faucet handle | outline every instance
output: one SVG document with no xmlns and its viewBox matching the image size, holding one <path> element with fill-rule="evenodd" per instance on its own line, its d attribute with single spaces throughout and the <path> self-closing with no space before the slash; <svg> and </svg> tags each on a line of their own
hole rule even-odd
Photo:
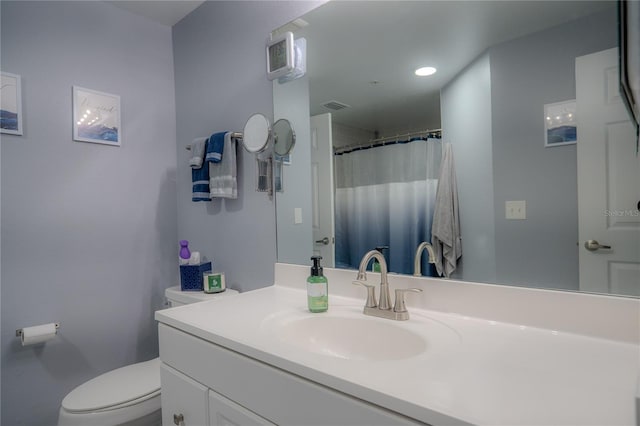
<svg viewBox="0 0 640 426">
<path fill-rule="evenodd" d="M 407 312 L 405 301 L 405 293 L 412 292 L 416 293 L 420 293 L 424 290 L 416 288 L 411 288 L 407 289 L 395 289 L 395 301 L 393 311 L 399 313 L 403 312 Z"/>
<path fill-rule="evenodd" d="M 376 299 L 375 294 L 375 286 L 359 280 L 356 280 L 351 283 L 354 285 L 360 285 L 364 286 L 367 290 L 367 298 L 366 302 L 365 307 L 373 308 L 377 307 Z"/>
</svg>

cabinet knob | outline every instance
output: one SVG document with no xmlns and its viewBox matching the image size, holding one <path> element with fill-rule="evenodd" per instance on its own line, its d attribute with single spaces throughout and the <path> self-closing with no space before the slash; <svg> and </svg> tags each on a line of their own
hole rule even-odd
<svg viewBox="0 0 640 426">
<path fill-rule="evenodd" d="M 173 421 L 176 426 L 184 426 L 184 415 L 182 414 L 174 414 L 173 417 Z"/>
</svg>

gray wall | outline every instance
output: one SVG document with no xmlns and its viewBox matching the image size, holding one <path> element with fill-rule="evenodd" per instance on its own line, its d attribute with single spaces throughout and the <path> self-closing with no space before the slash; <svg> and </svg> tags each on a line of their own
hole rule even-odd
<svg viewBox="0 0 640 426">
<path fill-rule="evenodd" d="M 296 134 L 296 142 L 291 157 L 291 164 L 283 166 L 283 191 L 276 193 L 277 258 L 279 262 L 308 265 L 314 249 L 312 229 L 312 192 L 308 189 L 312 187 L 310 166 L 311 162 L 309 91 L 308 76 L 282 84 L 277 81 L 273 82 L 274 121 L 284 117 L 289 120 Z M 302 223 L 294 224 L 294 208 L 300 208 L 302 212 Z"/>
<path fill-rule="evenodd" d="M 520 285 L 578 290 L 578 247 L 576 145 L 544 148 L 544 104 L 575 99 L 575 57 L 617 46 L 616 8 L 608 10 L 550 29 L 495 46 L 471 64 L 442 90 L 442 122 L 445 140 L 453 143 L 458 181 L 463 248 L 462 268 L 456 275 L 464 279 Z M 505 200 L 526 200 L 527 220 L 506 220 L 505 215 Z"/>
<path fill-rule="evenodd" d="M 238 200 L 215 200 L 209 203 L 192 203 L 191 198 L 191 177 L 187 163 L 188 153 L 184 148 L 194 138 L 225 130 L 241 131 L 250 114 L 260 112 L 273 119 L 272 83 L 266 79 L 265 43 L 271 31 L 317 6 L 322 2 L 251 2 L 218 1 L 205 3 L 173 28 L 177 123 L 177 152 L 178 162 L 177 185 L 179 238 L 189 240 L 191 246 L 213 260 L 214 268 L 225 272 L 228 285 L 241 291 L 245 291 L 273 284 L 273 268 L 276 257 L 275 203 L 264 193 L 255 192 L 256 173 L 254 156 L 238 146 Z"/>
<path fill-rule="evenodd" d="M 489 55 L 485 54 L 469 65 L 441 90 L 441 111 L 444 142 L 451 143 L 453 148 L 458 188 L 460 222 L 462 239 L 462 259 L 453 277 L 480 282 L 495 282 L 496 267 L 495 250 L 493 190 L 491 110 L 491 80 Z"/>
<path fill-rule="evenodd" d="M 175 119 L 171 38 L 171 29 L 101 2 L 1 2 L 1 70 L 20 74 L 23 80 L 24 136 L 2 135 L 1 166 L 2 314 L 2 425 L 55 425 L 60 401 L 71 389 L 90 378 L 111 369 L 157 356 L 157 328 L 152 313 L 162 306 L 164 288 L 176 283 L 176 272 Z M 122 148 L 71 141 L 71 102 L 72 84 L 121 95 L 123 137 Z M 58 337 L 42 346 L 21 347 L 14 333 L 17 328 L 58 321 L 61 325 Z"/>
<path fill-rule="evenodd" d="M 525 284 L 529 286 L 561 288 L 578 290 L 578 226 L 576 145 L 544 148 L 544 120 L 543 113 L 545 104 L 575 99 L 575 57 L 617 46 L 616 9 L 614 4 L 611 9 L 558 27 L 508 42 L 490 49 L 491 66 L 493 162 L 497 281 L 512 285 Z M 505 220 L 505 202 L 508 200 L 526 200 L 527 220 Z"/>
<path fill-rule="evenodd" d="M 375 138 L 375 133 L 372 131 L 349 126 L 334 122 L 332 122 L 332 143 L 335 148 L 340 148 L 352 145 L 356 145 L 365 143 Z"/>
</svg>

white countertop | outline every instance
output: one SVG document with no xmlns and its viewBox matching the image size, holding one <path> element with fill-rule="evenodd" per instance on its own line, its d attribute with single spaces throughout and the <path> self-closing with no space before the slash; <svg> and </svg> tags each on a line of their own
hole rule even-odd
<svg viewBox="0 0 640 426">
<path fill-rule="evenodd" d="M 360 315 L 365 300 L 332 295 L 330 286 L 330 308 L 327 314 L 311 314 L 306 309 L 306 294 L 305 290 L 276 285 L 227 298 L 155 312 L 160 322 L 308 379 L 427 423 L 436 424 L 453 424 L 458 423 L 516 425 L 636 425 L 635 400 L 638 373 L 639 349 L 637 344 L 470 317 L 428 310 L 409 308 L 412 316 L 408 322 L 391 322 L 410 331 L 438 330 L 438 341 L 421 354 L 407 359 L 388 361 L 373 361 L 341 359 L 307 351 L 278 339 L 271 326 L 278 316 L 359 315 L 372 321 L 391 321 Z"/>
</svg>

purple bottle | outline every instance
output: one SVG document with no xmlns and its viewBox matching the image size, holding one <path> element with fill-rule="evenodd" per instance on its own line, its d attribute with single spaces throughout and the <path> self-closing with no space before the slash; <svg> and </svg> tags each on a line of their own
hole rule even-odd
<svg viewBox="0 0 640 426">
<path fill-rule="evenodd" d="M 190 251 L 188 247 L 188 241 L 186 240 L 182 240 L 178 243 L 180 244 L 179 257 L 179 264 L 182 265 L 186 265 L 190 259 L 191 255 Z"/>
</svg>

